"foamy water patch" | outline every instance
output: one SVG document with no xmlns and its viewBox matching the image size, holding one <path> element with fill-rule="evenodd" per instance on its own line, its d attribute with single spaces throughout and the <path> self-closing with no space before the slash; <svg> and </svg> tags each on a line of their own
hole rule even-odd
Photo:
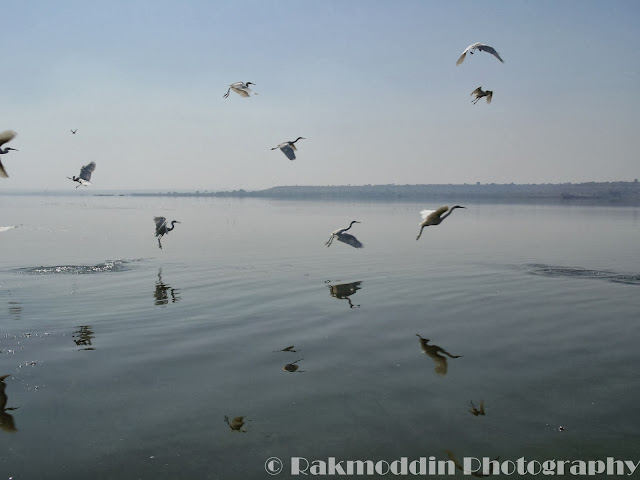
<svg viewBox="0 0 640 480">
<path fill-rule="evenodd" d="M 92 274 L 110 272 L 122 272 L 132 270 L 132 263 L 137 260 L 122 260 L 110 260 L 94 265 L 69 265 L 49 266 L 27 267 L 12 270 L 20 274 L 39 275 L 64 274 L 78 275 L 83 274 Z"/>
</svg>

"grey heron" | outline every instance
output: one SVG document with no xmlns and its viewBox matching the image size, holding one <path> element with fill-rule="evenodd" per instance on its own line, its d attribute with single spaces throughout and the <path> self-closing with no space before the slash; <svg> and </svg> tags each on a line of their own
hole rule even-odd
<svg viewBox="0 0 640 480">
<path fill-rule="evenodd" d="M 181 223 L 181 222 L 174 220 L 171 223 L 171 227 L 168 227 L 168 223 L 166 217 L 154 217 L 154 221 L 156 226 L 156 231 L 155 235 L 158 239 L 158 244 L 160 249 L 162 250 L 161 239 L 163 235 L 167 234 L 175 228 L 175 223 Z"/>
<path fill-rule="evenodd" d="M 71 133 L 74 134 L 78 133 L 77 132 L 77 129 L 73 130 L 75 129 L 71 129 Z"/>
<path fill-rule="evenodd" d="M 420 213 L 423 219 L 423 221 L 419 223 L 421 227 L 419 234 L 416 239 L 417 240 L 419 239 L 423 231 L 424 227 L 438 225 L 452 213 L 454 209 L 461 208 L 466 208 L 466 207 L 455 205 L 450 210 L 448 206 L 443 206 L 439 208 L 434 211 L 428 210 L 422 210 Z"/>
<path fill-rule="evenodd" d="M 222 98 L 227 98 L 231 90 L 243 97 L 249 97 L 253 92 L 256 96 L 258 93 L 254 93 L 249 87 L 249 85 L 256 85 L 251 82 L 236 82 L 228 86 L 230 87 L 227 92 Z"/>
<path fill-rule="evenodd" d="M 481 86 L 477 88 L 470 94 L 476 98 L 471 103 L 476 104 L 481 98 L 486 97 L 486 100 L 487 104 L 490 104 L 492 99 L 493 91 L 487 90 L 482 90 Z"/>
<path fill-rule="evenodd" d="M 7 130 L 0 133 L 0 147 L 14 138 L 18 134 L 14 131 L 11 130 Z M 8 178 L 8 175 L 5 170 L 0 159 L 0 178 Z M 0 154 L 6 154 L 10 151 L 16 151 L 18 150 L 10 147 L 6 147 L 4 148 L 0 148 Z"/>
<path fill-rule="evenodd" d="M 331 246 L 334 239 L 350 245 L 355 248 L 363 248 L 364 245 L 354 236 L 350 234 L 346 233 L 355 223 L 362 223 L 354 220 L 350 223 L 349 227 L 344 228 L 335 230 L 331 235 L 329 239 L 325 244 L 327 247 Z"/>
<path fill-rule="evenodd" d="M 65 177 L 72 180 L 79 183 L 79 185 L 75 187 L 77 188 L 80 186 L 88 186 L 93 184 L 90 182 L 91 176 L 96 167 L 96 162 L 90 162 L 90 163 L 82 167 L 79 176 Z"/>
<path fill-rule="evenodd" d="M 275 147 L 270 149 L 273 150 L 279 149 L 292 161 L 296 159 L 295 152 L 297 149 L 294 144 L 301 139 L 306 139 L 303 137 L 299 137 L 293 141 L 284 142 Z"/>
<path fill-rule="evenodd" d="M 488 45 L 479 42 L 471 45 L 466 48 L 461 55 L 457 61 L 456 66 L 462 64 L 465 58 L 467 53 L 473 54 L 475 50 L 483 51 L 491 54 L 495 56 L 500 62 L 504 63 L 504 62 L 496 50 L 492 47 Z"/>
</svg>

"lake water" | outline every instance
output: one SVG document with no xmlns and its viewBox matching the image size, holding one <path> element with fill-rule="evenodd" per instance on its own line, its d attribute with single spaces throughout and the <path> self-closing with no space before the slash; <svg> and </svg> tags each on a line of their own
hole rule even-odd
<svg viewBox="0 0 640 480">
<path fill-rule="evenodd" d="M 587 460 L 613 458 L 639 461 L 640 366 L 640 208 L 469 204 L 439 226 L 426 228 L 418 242 L 419 210 L 439 205 L 404 203 L 358 203 L 150 197 L 99 197 L 76 193 L 70 196 L 0 196 L 0 226 L 20 225 L 0 233 L 0 375 L 11 374 L 0 386 L 0 479 L 188 479 L 273 478 L 264 469 L 268 457 L 282 458 L 287 479 L 290 458 L 389 461 L 432 456 L 439 460 L 468 457 Z M 366 247 L 358 250 L 339 242 L 325 248 L 330 231 L 359 219 L 352 231 Z M 180 221 L 158 249 L 152 217 L 159 215 Z"/>
</svg>

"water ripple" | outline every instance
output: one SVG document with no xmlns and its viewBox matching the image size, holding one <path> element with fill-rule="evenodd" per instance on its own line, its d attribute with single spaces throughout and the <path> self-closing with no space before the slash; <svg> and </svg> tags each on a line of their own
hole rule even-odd
<svg viewBox="0 0 640 480">
<path fill-rule="evenodd" d="M 602 279 L 617 283 L 622 283 L 636 285 L 640 285 L 640 274 L 622 274 L 617 272 L 602 270 L 587 269 L 579 267 L 571 267 L 540 264 L 530 264 L 526 265 L 531 269 L 529 273 L 536 275 L 551 277 L 569 277 L 595 279 Z"/>
<path fill-rule="evenodd" d="M 96 265 L 70 265 L 50 266 L 28 267 L 12 270 L 20 274 L 40 275 L 59 274 L 91 274 L 107 272 L 121 272 L 131 270 L 130 261 L 126 260 L 109 260 Z"/>
</svg>

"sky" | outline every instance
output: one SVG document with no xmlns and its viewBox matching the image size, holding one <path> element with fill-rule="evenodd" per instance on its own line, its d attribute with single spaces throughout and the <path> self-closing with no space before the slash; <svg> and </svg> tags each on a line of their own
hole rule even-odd
<svg viewBox="0 0 640 480">
<path fill-rule="evenodd" d="M 0 190 L 72 190 L 76 185 L 66 179 L 92 160 L 96 162 L 92 190 L 183 191 L 237 189 L 255 190 L 280 185 L 326 185 L 486 183 L 549 183 L 632 180 L 640 176 L 640 28 L 640 2 L 575 0 L 481 1 L 376 0 L 108 1 L 33 1 L 3 3 L 0 39 L 4 55 L 0 80 L 4 93 L 0 107 L 0 129 L 19 132 L 8 145 L 20 150 L 1 156 L 10 178 L 0 180 Z M 456 67 L 456 60 L 467 46 L 478 41 L 494 46 L 505 62 L 480 51 Z M 223 96 L 230 83 L 253 81 L 255 97 Z M 274 145 L 300 137 L 296 161 L 289 161 Z M 478 86 L 494 91 L 492 104 L 472 104 L 470 93 Z"/>
</svg>

